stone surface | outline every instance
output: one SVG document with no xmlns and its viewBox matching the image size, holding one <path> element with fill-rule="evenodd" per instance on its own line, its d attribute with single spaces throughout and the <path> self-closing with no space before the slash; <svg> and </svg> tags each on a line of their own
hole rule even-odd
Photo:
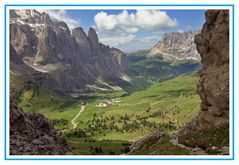
<svg viewBox="0 0 239 165">
<path fill-rule="evenodd" d="M 162 36 L 161 40 L 151 49 L 148 55 L 149 57 L 156 56 L 160 56 L 168 60 L 178 60 L 191 59 L 195 60 L 200 61 L 200 56 L 196 49 L 196 45 L 194 43 L 194 39 L 195 35 L 199 32 L 194 32 L 191 31 L 187 32 L 181 32 L 183 33 L 178 32 L 166 33 L 166 34 Z"/>
<path fill-rule="evenodd" d="M 126 154 L 129 155 L 136 153 L 138 151 L 142 150 L 142 147 L 146 144 L 144 143 L 148 143 L 152 144 L 156 142 L 161 138 L 167 135 L 163 132 L 156 132 L 154 133 L 153 133 L 138 140 L 132 143 L 129 148 L 130 151 Z"/>
<path fill-rule="evenodd" d="M 229 12 L 226 10 L 210 10 L 206 12 L 206 21 L 201 32 L 195 36 L 195 41 L 197 49 L 201 56 L 203 66 L 199 73 L 200 78 L 198 86 L 198 93 L 200 96 L 202 101 L 201 106 L 201 110 L 199 114 L 196 119 L 195 119 L 184 128 L 184 131 L 194 131 L 196 130 L 228 123 L 229 121 Z"/>
<path fill-rule="evenodd" d="M 55 129 L 54 129 L 52 125 L 43 115 L 34 113 L 27 113 L 23 112 L 20 108 L 12 104 L 10 106 L 10 154 L 13 155 L 57 155 L 74 154 L 69 151 L 67 143 L 65 139 L 59 136 Z"/>
<path fill-rule="evenodd" d="M 117 85 L 124 81 L 121 77 L 127 67 L 127 59 L 124 53 L 117 49 L 99 43 L 96 31 L 92 28 L 89 29 L 88 35 L 87 36 L 81 27 L 76 28 L 71 31 L 65 23 L 52 18 L 47 13 L 41 13 L 35 10 L 11 10 L 10 15 L 10 57 L 11 64 L 10 68 L 13 73 L 19 72 L 23 68 L 28 68 L 21 74 L 31 74 L 37 72 L 45 77 L 43 84 L 50 89 L 67 94 L 72 94 L 95 90 L 92 86 L 102 87 L 111 89 L 100 82 L 106 83 L 110 85 Z M 101 82 L 98 81 L 99 77 Z"/>
</svg>

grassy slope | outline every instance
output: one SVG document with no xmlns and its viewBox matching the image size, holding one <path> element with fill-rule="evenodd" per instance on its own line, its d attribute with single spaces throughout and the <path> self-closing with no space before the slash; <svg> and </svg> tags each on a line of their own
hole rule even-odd
<svg viewBox="0 0 239 165">
<path fill-rule="evenodd" d="M 98 141 L 91 139 L 85 138 L 87 139 L 81 138 L 68 138 L 67 140 L 70 148 L 74 153 L 82 155 L 118 155 L 127 151 L 127 147 L 129 146 L 129 143 L 124 141 L 118 141 L 106 140 Z M 99 151 L 100 148 L 102 152 Z"/>
<path fill-rule="evenodd" d="M 127 124 L 133 124 L 133 119 L 136 114 L 140 119 L 135 121 L 141 123 L 144 117 L 146 121 L 154 125 L 158 123 L 165 123 L 172 122 L 178 128 L 170 129 L 165 129 L 162 131 L 173 132 L 184 125 L 197 115 L 199 108 L 200 99 L 196 92 L 196 85 L 198 78 L 196 74 L 189 74 L 178 76 L 178 77 L 153 86 L 144 90 L 133 93 L 131 95 L 123 97 L 118 97 L 125 93 L 107 94 L 96 94 L 99 99 L 86 99 L 87 105 L 85 111 L 83 112 L 78 120 L 78 128 L 87 129 L 90 123 L 94 127 L 97 125 L 92 121 L 95 117 L 95 120 L 100 119 L 98 120 L 108 119 L 105 123 L 108 127 L 112 122 L 120 128 L 122 128 L 124 124 L 117 121 L 126 114 L 129 118 Z M 34 92 L 34 87 L 32 87 L 27 90 L 24 90 L 20 98 L 20 105 L 25 111 L 38 112 L 43 114 L 50 119 L 64 119 L 68 120 L 68 126 L 59 126 L 58 129 L 63 129 L 70 128 L 71 126 L 70 122 L 78 112 L 80 108 L 79 105 L 81 100 L 76 100 L 53 93 L 41 87 L 38 90 L 38 92 Z M 141 125 L 141 128 L 126 132 L 116 132 L 115 129 L 100 129 L 103 131 L 95 131 L 93 137 L 97 139 L 128 140 L 135 140 L 152 132 L 153 131 L 157 131 L 160 129 L 151 127 L 152 128 L 146 127 Z M 105 108 L 98 108 L 94 106 L 107 98 L 117 97 L 122 101 L 119 105 L 116 105 Z M 166 113 L 163 118 L 153 114 L 157 113 L 162 112 Z M 112 116 L 114 117 L 114 121 L 112 120 Z M 150 108 L 150 110 L 146 110 Z"/>
<path fill-rule="evenodd" d="M 157 83 L 151 87 L 144 90 L 133 93 L 128 96 L 124 92 L 108 93 L 96 93 L 92 95 L 94 97 L 81 97 L 80 99 L 84 98 L 87 103 L 86 108 L 78 120 L 78 128 L 84 129 L 89 137 L 86 139 L 95 139 L 94 143 L 84 140 L 83 138 L 69 137 L 67 139 L 72 150 L 78 154 L 118 154 L 125 150 L 126 141 L 133 141 L 138 139 L 155 131 L 159 131 L 174 132 L 191 120 L 192 118 L 196 116 L 199 110 L 200 99 L 196 92 L 196 86 L 198 79 L 196 73 L 179 76 L 171 80 L 166 81 L 162 83 Z M 19 105 L 26 111 L 43 113 L 48 119 L 64 119 L 68 120 L 68 125 L 57 125 L 56 128 L 62 130 L 71 128 L 70 122 L 79 111 L 79 105 L 81 101 L 57 94 L 42 87 L 35 86 L 31 83 L 29 84 L 23 90 L 19 98 Z M 123 101 L 118 105 L 111 106 L 106 108 L 96 108 L 95 105 L 110 98 L 114 98 L 116 97 Z M 98 119 L 104 124 L 108 126 L 112 125 L 122 129 L 124 132 L 118 131 L 114 128 L 110 129 L 101 128 L 94 131 L 97 126 L 95 121 Z M 125 120 L 118 121 L 127 114 L 128 117 L 126 126 L 133 125 L 133 126 L 138 125 L 139 129 L 135 128 L 125 131 L 123 127 Z M 166 127 L 161 129 L 162 128 L 156 124 L 166 124 L 170 122 L 174 124 L 175 128 L 170 128 Z M 95 148 L 100 148 L 104 149 L 102 153 L 94 153 Z M 152 126 L 146 126 L 141 123 L 145 120 L 145 121 Z M 160 112 L 164 112 L 164 116 L 156 116 Z M 91 123 L 91 129 L 87 128 Z M 134 119 L 136 115 L 138 118 Z M 100 120 L 107 120 L 103 122 Z M 113 149 L 117 146 L 117 149 Z"/>
<path fill-rule="evenodd" d="M 166 61 L 159 57 L 157 57 L 147 58 L 144 53 L 139 55 L 137 54 L 132 53 L 127 55 L 128 58 L 130 62 L 128 71 L 130 75 L 133 75 L 137 77 L 143 77 L 148 79 L 151 83 L 154 82 L 161 82 L 174 77 L 181 74 L 190 72 L 195 71 L 200 69 L 201 65 L 198 61 L 191 60 L 171 61 Z"/>
<path fill-rule="evenodd" d="M 29 112 L 37 112 L 43 114 L 49 119 L 65 119 L 70 121 L 78 112 L 80 108 L 79 106 L 80 102 L 80 101 L 64 96 L 60 95 L 56 93 L 46 89 L 40 85 L 37 85 L 36 81 L 26 76 L 20 76 L 12 74 L 10 75 L 11 89 L 12 87 L 11 93 L 12 91 L 11 101 L 18 104 L 24 111 Z M 69 121 L 68 125 L 56 127 L 59 129 L 64 129 L 71 126 Z"/>
<path fill-rule="evenodd" d="M 67 126 L 61 127 L 58 128 L 61 129 L 65 129 L 71 127 L 70 120 L 73 119 L 80 109 L 80 105 L 79 107 L 80 102 L 66 97 L 61 96 L 55 93 L 51 93 L 51 92 L 43 88 L 42 88 L 40 89 L 39 90 L 39 95 L 35 96 L 33 96 L 32 90 L 28 90 L 24 92 L 23 93 L 20 99 L 20 107 L 21 107 L 26 111 L 33 112 L 37 112 L 45 115 L 48 119 L 52 120 L 53 119 L 65 119 L 69 121 Z"/>
<path fill-rule="evenodd" d="M 94 106 L 103 101 L 101 100 L 95 100 L 88 103 L 86 108 L 80 117 L 78 126 L 81 128 L 87 128 L 88 124 L 94 125 L 95 123 L 91 120 L 95 114 L 95 120 L 99 119 L 100 120 L 107 118 L 109 118 L 109 120 L 105 122 L 108 126 L 112 122 L 111 117 L 113 116 L 115 122 L 117 126 L 122 127 L 122 123 L 118 123 L 117 120 L 126 114 L 129 118 L 128 123 L 132 123 L 135 114 L 141 117 L 146 117 L 155 113 L 160 112 L 166 112 L 167 114 L 164 118 L 154 117 L 150 117 L 146 120 L 149 122 L 156 122 L 156 123 L 173 121 L 178 128 L 183 126 L 188 122 L 194 117 L 196 116 L 199 110 L 200 100 L 199 96 L 196 93 L 196 85 L 198 78 L 196 74 L 189 74 L 187 75 L 183 75 L 171 80 L 169 80 L 142 91 L 136 92 L 128 96 L 119 99 L 123 102 L 118 105 L 112 106 L 105 108 L 98 108 Z M 95 138 L 102 139 L 125 140 L 135 140 L 152 132 L 158 129 L 153 128 L 141 127 L 141 129 L 136 131 L 126 133 L 119 132 L 115 132 L 115 130 L 104 130 L 104 133 L 96 133 Z M 172 132 L 178 130 L 165 130 Z M 149 113 L 146 111 L 150 107 Z"/>
</svg>

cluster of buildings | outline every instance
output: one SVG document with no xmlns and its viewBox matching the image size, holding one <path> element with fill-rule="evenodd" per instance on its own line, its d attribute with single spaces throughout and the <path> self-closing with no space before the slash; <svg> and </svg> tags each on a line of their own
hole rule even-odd
<svg viewBox="0 0 239 165">
<path fill-rule="evenodd" d="M 103 108 L 111 106 L 116 105 L 120 103 L 121 103 L 121 101 L 117 99 L 112 99 L 108 100 L 104 101 L 106 102 L 102 102 L 96 105 L 96 107 L 101 108 Z"/>
</svg>

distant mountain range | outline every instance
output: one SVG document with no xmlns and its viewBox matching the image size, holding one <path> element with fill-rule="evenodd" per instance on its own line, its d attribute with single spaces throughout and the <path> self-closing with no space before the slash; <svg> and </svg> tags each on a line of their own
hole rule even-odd
<svg viewBox="0 0 239 165">
<path fill-rule="evenodd" d="M 194 37 L 198 32 L 188 31 L 190 32 L 185 32 L 181 33 L 177 32 L 168 33 L 164 34 L 158 43 L 152 48 L 148 50 L 144 50 L 128 53 L 127 56 L 129 61 L 128 74 L 133 75 L 146 77 L 151 80 L 158 81 L 163 81 L 184 73 L 200 70 L 201 66 L 200 60 L 201 60 L 200 56 L 196 49 L 196 45 L 194 43 Z"/>
<path fill-rule="evenodd" d="M 160 56 L 161 57 L 168 60 L 184 60 L 186 59 L 200 61 L 200 56 L 196 49 L 196 46 L 194 42 L 194 39 L 195 35 L 199 32 L 194 32 L 191 31 L 187 32 L 181 32 L 183 33 L 178 32 L 166 33 L 166 34 L 162 36 L 161 40 L 151 49 L 150 50 L 147 56 L 150 57 Z"/>
<path fill-rule="evenodd" d="M 10 66 L 11 74 L 20 75 L 27 75 L 34 78 L 47 88 L 58 92 L 76 97 L 81 93 L 99 91 L 119 91 L 132 86 L 138 86 L 137 83 L 146 85 L 139 80 L 135 81 L 134 78 L 138 76 L 160 77 L 159 79 L 164 80 L 176 75 L 190 71 L 197 70 L 200 66 L 199 62 L 200 58 L 193 42 L 196 32 L 174 33 L 165 34 L 159 42 L 152 49 L 138 53 L 136 51 L 135 56 L 144 56 L 145 61 L 135 61 L 133 56 L 127 57 L 125 53 L 116 48 L 112 48 L 99 42 L 96 31 L 92 28 L 90 28 L 87 35 L 81 27 L 70 30 L 66 23 L 50 17 L 48 14 L 39 12 L 35 10 L 10 10 Z M 175 64 L 171 63 L 182 60 L 189 60 L 194 62 L 184 62 Z M 161 58 L 155 60 L 151 58 Z"/>
</svg>

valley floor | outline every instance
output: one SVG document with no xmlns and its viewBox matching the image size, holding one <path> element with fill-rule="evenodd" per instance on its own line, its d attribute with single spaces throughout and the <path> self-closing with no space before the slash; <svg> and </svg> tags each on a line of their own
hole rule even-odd
<svg viewBox="0 0 239 165">
<path fill-rule="evenodd" d="M 41 87 L 37 88 L 33 86 L 23 91 L 19 99 L 19 104 L 25 111 L 38 112 L 43 114 L 52 121 L 56 129 L 66 137 L 71 148 L 76 154 L 119 154 L 127 151 L 130 143 L 156 131 L 162 131 L 170 133 L 175 133 L 198 114 L 200 106 L 200 99 L 196 92 L 196 85 L 198 81 L 198 77 L 196 73 L 188 73 L 160 83 L 156 83 L 149 88 L 131 93 L 127 93 L 123 91 L 111 92 L 100 92 L 81 96 L 77 99 L 74 99 L 54 93 Z"/>
</svg>

